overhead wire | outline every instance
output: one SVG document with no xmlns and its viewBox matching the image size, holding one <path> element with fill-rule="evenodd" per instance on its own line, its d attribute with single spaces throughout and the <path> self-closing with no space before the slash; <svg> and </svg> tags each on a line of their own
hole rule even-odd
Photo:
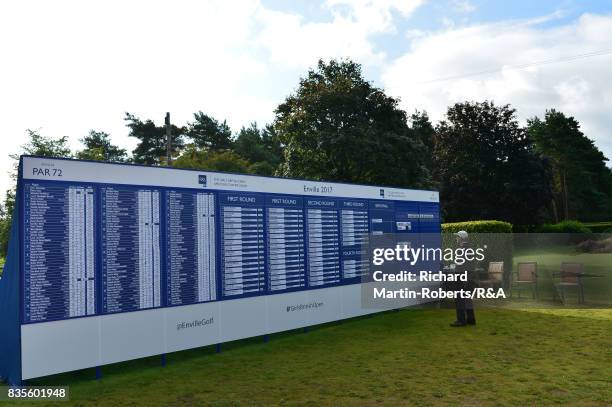
<svg viewBox="0 0 612 407">
<path fill-rule="evenodd" d="M 612 54 L 612 49 L 608 49 L 606 50 L 601 50 L 569 56 L 538 61 L 529 63 L 513 65 L 509 65 L 475 72 L 449 76 L 419 82 L 416 84 L 427 84 L 465 78 L 470 77 L 495 73 L 508 70 L 518 70 L 538 66 L 559 63 L 566 62 L 570 62 L 582 59 L 605 55 Z"/>
</svg>

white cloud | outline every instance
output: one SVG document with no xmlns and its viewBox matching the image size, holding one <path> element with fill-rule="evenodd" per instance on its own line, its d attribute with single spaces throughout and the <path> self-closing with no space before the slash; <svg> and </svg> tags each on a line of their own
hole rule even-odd
<svg viewBox="0 0 612 407">
<path fill-rule="evenodd" d="M 332 20 L 328 22 L 305 22 L 301 15 L 260 8 L 256 17 L 262 28 L 255 40 L 269 53 L 272 61 L 290 67 L 302 67 L 311 65 L 319 59 L 342 56 L 351 58 L 367 65 L 379 65 L 386 59 L 384 51 L 375 49 L 371 41 L 371 35 L 394 31 L 393 16 L 396 12 L 405 17 L 412 13 L 424 0 L 327 0 L 325 6 L 332 15 Z"/>
<path fill-rule="evenodd" d="M 456 10 L 463 13 L 469 13 L 474 12 L 476 8 L 470 1 L 466 0 L 452 0 L 452 2 L 451 3 Z"/>
<path fill-rule="evenodd" d="M 409 29 L 404 34 L 406 39 L 411 40 L 415 39 L 416 38 L 422 37 L 426 35 L 426 32 L 422 30 L 416 29 Z"/>
<path fill-rule="evenodd" d="M 349 9 L 347 15 L 355 22 L 360 24 L 365 30 L 377 32 L 393 29 L 393 12 L 396 11 L 402 16 L 406 17 L 412 13 L 422 4 L 424 0 L 327 0 L 326 3 L 334 12 L 337 16 L 342 13 L 336 8 L 339 6 L 344 6 Z"/>
<path fill-rule="evenodd" d="M 259 0 L 213 1 L 110 1 L 101 2 L 25 0 L 0 3 L 0 102 L 3 153 L 0 157 L 0 196 L 8 188 L 9 152 L 17 152 L 25 140 L 25 129 L 39 129 L 46 136 L 68 136 L 73 147 L 91 128 L 110 132 L 114 142 L 131 150 L 136 142 L 128 138 L 123 119 L 125 111 L 162 123 L 165 111 L 171 111 L 173 123 L 184 123 L 192 118 L 192 113 L 200 109 L 220 119 L 227 119 L 234 130 L 253 121 L 264 123 L 272 120 L 274 107 L 297 85 L 299 76 L 319 58 L 350 57 L 365 64 L 381 64 L 385 54 L 369 42 L 372 35 L 393 30 L 393 14 L 409 15 L 422 0 L 347 1 L 331 0 L 322 6 L 331 16 L 331 22 L 306 22 L 300 15 L 274 11 L 262 5 Z"/>
<path fill-rule="evenodd" d="M 612 91 L 610 69 L 612 58 L 610 54 L 588 58 L 516 69 L 517 65 L 562 58 L 611 48 L 609 40 L 612 36 L 612 16 L 585 14 L 572 23 L 544 28 L 538 24 L 551 18 L 489 24 L 444 30 L 414 39 L 409 52 L 387 65 L 382 75 L 382 81 L 388 93 L 402 98 L 402 107 L 410 111 L 416 108 L 427 110 L 435 121 L 443 118 L 447 106 L 459 101 L 491 99 L 500 104 L 511 103 L 521 119 L 543 115 L 546 109 L 555 108 L 575 117 L 582 125 L 583 130 L 608 157 L 612 159 L 612 117 L 609 113 Z M 466 76 L 462 75 L 497 69 L 494 73 Z M 458 77 L 448 80 L 436 79 Z"/>
<path fill-rule="evenodd" d="M 223 2 L 179 2 L 173 3 L 151 2 L 55 2 L 39 1 L 5 2 L 0 5 L 0 90 L 0 109 L 3 113 L 2 130 L 2 144 L 4 153 L 0 158 L 0 194 L 8 187 L 6 172 L 11 168 L 6 153 L 16 152 L 25 141 L 25 128 L 39 129 L 46 136 L 69 136 L 72 146 L 92 128 L 109 131 L 116 143 L 132 148 L 135 143 L 128 138 L 123 118 L 126 111 L 162 121 L 166 110 L 173 112 L 173 121 L 182 122 L 191 118 L 191 113 L 200 109 L 230 120 L 237 124 L 247 116 L 258 120 L 271 118 L 271 109 L 264 113 L 261 109 L 272 105 L 267 94 L 259 95 L 256 102 L 247 96 L 249 84 L 267 78 L 269 68 L 251 52 L 252 15 L 259 6 L 257 1 L 244 0 L 229 7 Z"/>
</svg>

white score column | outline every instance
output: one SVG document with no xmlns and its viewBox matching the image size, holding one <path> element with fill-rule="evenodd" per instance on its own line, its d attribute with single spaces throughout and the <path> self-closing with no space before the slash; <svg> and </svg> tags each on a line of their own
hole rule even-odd
<svg viewBox="0 0 612 407">
<path fill-rule="evenodd" d="M 308 245 L 308 280 L 310 286 L 320 286 L 334 284 L 340 282 L 339 239 L 337 202 L 333 199 L 306 199 L 307 217 Z"/>
<path fill-rule="evenodd" d="M 242 207 L 225 206 L 222 208 L 223 214 L 224 244 L 224 251 L 223 255 L 225 260 L 225 279 L 224 284 L 226 293 L 230 293 L 234 295 L 243 293 L 243 275 L 242 254 L 243 250 L 242 243 Z"/>
<path fill-rule="evenodd" d="M 139 284 L 140 306 L 141 309 L 160 306 L 160 263 L 161 259 L 160 252 L 160 238 L 159 240 L 160 226 L 159 191 L 141 190 L 137 192 L 138 210 L 138 243 L 139 249 L 138 253 L 139 275 Z"/>
<path fill-rule="evenodd" d="M 94 221 L 94 208 L 93 189 L 89 187 L 70 187 L 66 190 L 68 205 L 68 240 L 69 300 L 69 306 L 68 315 L 72 317 L 95 314 L 95 294 Z"/>
<path fill-rule="evenodd" d="M 83 253 L 84 249 L 83 226 L 83 207 L 81 197 L 82 188 L 75 187 L 71 187 L 66 190 L 68 197 L 68 239 L 69 289 L 69 316 L 72 317 L 83 315 L 84 303 L 84 295 L 81 293 L 83 289 Z"/>
<path fill-rule="evenodd" d="M 84 190 L 85 194 L 84 204 L 85 210 L 85 247 L 86 287 L 87 304 L 86 314 L 91 315 L 95 314 L 95 246 L 94 238 L 95 232 L 94 219 L 94 192 L 93 188 L 87 188 Z"/>
<path fill-rule="evenodd" d="M 151 191 L 151 201 L 150 201 L 152 217 L 151 218 L 151 247 L 152 263 L 151 267 L 152 271 L 151 281 L 153 285 L 152 296 L 153 294 L 152 302 L 153 302 L 152 306 L 157 307 L 161 305 L 161 270 L 160 225 L 160 191 Z"/>
<path fill-rule="evenodd" d="M 214 214 L 215 210 L 214 199 L 214 194 L 202 193 L 197 195 L 197 254 L 198 252 L 197 262 L 198 302 L 208 301 L 216 299 L 216 286 L 215 275 L 216 271 L 215 242 L 215 219 Z"/>
</svg>

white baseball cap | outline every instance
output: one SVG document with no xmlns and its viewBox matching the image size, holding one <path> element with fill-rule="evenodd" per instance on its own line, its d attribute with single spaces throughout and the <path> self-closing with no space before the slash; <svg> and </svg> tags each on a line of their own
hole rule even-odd
<svg viewBox="0 0 612 407">
<path fill-rule="evenodd" d="M 466 231 L 462 230 L 454 234 L 456 236 L 462 239 L 467 239 L 468 237 L 468 233 Z"/>
</svg>

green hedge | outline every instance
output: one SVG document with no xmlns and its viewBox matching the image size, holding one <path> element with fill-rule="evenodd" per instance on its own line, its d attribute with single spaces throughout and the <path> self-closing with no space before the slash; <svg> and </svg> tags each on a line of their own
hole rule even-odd
<svg viewBox="0 0 612 407">
<path fill-rule="evenodd" d="M 578 221 L 565 221 L 555 224 L 545 224 L 538 228 L 537 232 L 544 233 L 575 233 L 588 234 L 592 233 L 591 229 L 590 229 L 582 223 Z"/>
<path fill-rule="evenodd" d="M 593 232 L 600 233 L 604 233 L 609 229 L 612 224 L 607 222 L 595 224 L 585 224 L 578 221 L 565 221 L 555 224 L 533 225 L 517 225 L 513 227 L 510 223 L 499 221 L 494 221 L 481 220 L 477 221 L 473 221 L 442 224 L 442 232 L 455 233 L 461 230 L 464 230 L 469 233 L 570 233 L 576 233 L 589 234 Z"/>
<path fill-rule="evenodd" d="M 446 223 L 442 224 L 442 232 L 449 233 L 454 233 L 463 230 L 469 233 L 512 233 L 512 224 L 506 222 L 490 220 L 481 220 L 477 221 L 473 221 L 452 223 Z"/>
<path fill-rule="evenodd" d="M 590 229 L 593 233 L 611 233 L 612 231 L 612 221 L 608 221 L 610 222 L 603 222 L 587 223 L 583 224 Z"/>
</svg>

